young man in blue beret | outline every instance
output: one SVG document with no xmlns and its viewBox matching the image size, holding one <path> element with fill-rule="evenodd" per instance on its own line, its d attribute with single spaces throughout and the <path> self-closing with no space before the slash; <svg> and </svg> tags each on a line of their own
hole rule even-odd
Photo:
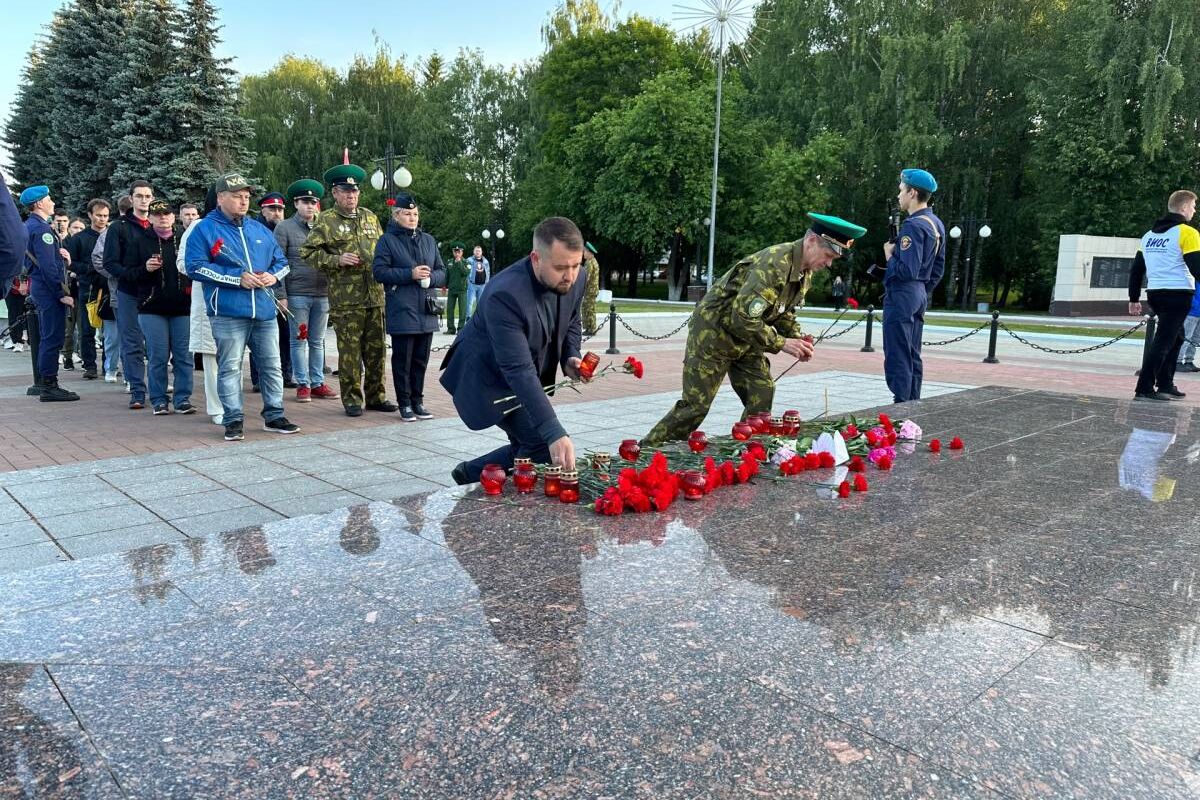
<svg viewBox="0 0 1200 800">
<path fill-rule="evenodd" d="M 883 311 L 884 365 L 885 379 L 897 403 L 920 399 L 923 371 L 921 352 L 924 318 L 929 298 L 942 278 L 945 262 L 945 227 L 929 206 L 932 194 L 937 191 L 937 183 L 932 174 L 922 169 L 906 169 L 901 172 L 897 198 L 898 205 L 907 216 L 901 225 L 895 242 L 885 243 L 886 271 L 883 280 L 885 292 Z"/>
<path fill-rule="evenodd" d="M 41 381 L 40 402 L 74 401 L 79 399 L 78 395 L 58 386 L 59 353 L 64 341 L 67 309 L 74 306 L 74 300 L 67 288 L 66 268 L 69 262 L 69 257 L 49 222 L 54 210 L 54 202 L 46 185 L 34 185 L 26 188 L 20 195 L 20 203 L 28 209 L 29 216 L 25 224 L 27 235 L 27 249 L 26 262 L 30 280 L 30 294 L 37 308 L 40 338 L 37 357 L 38 371 Z"/>
</svg>

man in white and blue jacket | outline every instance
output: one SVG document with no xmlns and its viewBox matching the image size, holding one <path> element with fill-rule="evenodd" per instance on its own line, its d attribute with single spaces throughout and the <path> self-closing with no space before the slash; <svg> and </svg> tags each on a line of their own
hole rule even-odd
<svg viewBox="0 0 1200 800">
<path fill-rule="evenodd" d="M 196 223 L 188 239 L 185 258 L 187 274 L 202 285 L 206 311 L 211 321 L 218 352 L 219 375 L 218 380 L 226 442 L 243 440 L 243 390 L 242 370 L 245 348 L 248 343 L 258 363 L 263 404 L 264 431 L 287 434 L 298 432 L 299 427 L 285 419 L 283 405 L 283 387 L 273 287 L 289 273 L 288 262 L 269 228 L 247 216 L 252 186 L 239 174 L 228 174 L 216 180 L 217 208 Z"/>
</svg>

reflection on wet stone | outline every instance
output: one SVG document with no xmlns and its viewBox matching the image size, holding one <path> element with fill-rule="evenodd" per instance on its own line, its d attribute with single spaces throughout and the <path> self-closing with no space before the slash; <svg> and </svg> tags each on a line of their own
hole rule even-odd
<svg viewBox="0 0 1200 800">
<path fill-rule="evenodd" d="M 1200 592 L 1196 591 L 1200 554 L 1200 450 L 1191 410 L 992 387 L 925 400 L 905 408 L 931 435 L 964 437 L 966 452 L 933 454 L 920 444 L 889 472 L 869 471 L 870 491 L 844 500 L 829 496 L 826 474 L 734 487 L 665 512 L 609 519 L 535 495 L 484 497 L 477 487 L 457 487 L 4 577 L 0 598 L 0 783 L 0 796 L 445 797 L 1190 797 L 1200 788 Z"/>
</svg>

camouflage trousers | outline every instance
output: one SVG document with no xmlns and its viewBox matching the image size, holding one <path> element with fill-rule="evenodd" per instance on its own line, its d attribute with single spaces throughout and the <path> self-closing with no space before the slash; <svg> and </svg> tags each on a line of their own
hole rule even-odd
<svg viewBox="0 0 1200 800">
<path fill-rule="evenodd" d="M 344 406 L 364 406 L 364 391 L 367 404 L 386 402 L 385 378 L 385 343 L 384 310 L 380 307 L 351 307 L 330 311 L 330 323 L 335 327 L 338 352 L 338 377 L 341 398 Z"/>
<path fill-rule="evenodd" d="M 776 386 L 770 374 L 770 363 L 761 351 L 736 341 L 721 329 L 695 325 L 690 329 L 684 357 L 682 396 L 669 413 L 652 428 L 642 441 L 642 445 L 657 445 L 669 441 L 683 440 L 703 422 L 722 383 L 727 375 L 734 390 L 744 405 L 743 418 L 749 413 L 771 410 Z"/>
<path fill-rule="evenodd" d="M 588 263 L 586 288 L 582 302 L 580 315 L 583 335 L 593 335 L 597 329 L 596 314 L 596 300 L 599 289 L 600 269 L 596 259 L 590 259 Z"/>
</svg>

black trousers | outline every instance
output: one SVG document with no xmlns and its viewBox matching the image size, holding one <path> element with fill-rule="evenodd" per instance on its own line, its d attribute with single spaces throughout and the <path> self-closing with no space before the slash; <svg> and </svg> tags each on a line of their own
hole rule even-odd
<svg viewBox="0 0 1200 800">
<path fill-rule="evenodd" d="M 466 475 L 470 482 L 477 482 L 484 467 L 489 464 L 499 464 L 507 471 L 512 469 L 516 457 L 528 457 L 533 459 L 535 463 L 549 463 L 551 459 L 548 446 L 542 439 L 533 423 L 527 410 L 523 408 L 506 415 L 497 425 L 509 438 L 509 444 L 464 463 Z"/>
<path fill-rule="evenodd" d="M 433 333 L 391 335 L 392 348 L 391 363 L 394 384 L 398 405 L 402 408 L 423 403 L 423 389 L 432 346 Z"/>
<path fill-rule="evenodd" d="M 25 314 L 25 297 L 10 291 L 5 297 L 7 312 L 7 324 L 11 324 Z M 15 343 L 23 343 L 26 327 L 24 319 L 22 321 L 12 326 L 9 332 L 10 339 Z"/>
<path fill-rule="evenodd" d="M 1157 328 L 1149 349 L 1144 357 L 1136 388 L 1137 393 L 1148 393 L 1173 387 L 1178 355 L 1184 340 L 1183 327 L 1191 305 L 1193 292 L 1189 290 L 1164 289 L 1147 291 L 1148 305 L 1157 317 Z"/>
</svg>

